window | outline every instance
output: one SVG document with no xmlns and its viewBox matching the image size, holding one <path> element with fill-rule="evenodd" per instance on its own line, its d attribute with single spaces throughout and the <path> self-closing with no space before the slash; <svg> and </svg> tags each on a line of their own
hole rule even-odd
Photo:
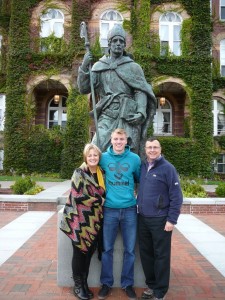
<svg viewBox="0 0 225 300">
<path fill-rule="evenodd" d="M 106 53 L 108 49 L 108 44 L 107 35 L 108 33 L 112 28 L 115 24 L 121 24 L 123 23 L 123 19 L 120 13 L 116 11 L 112 10 L 108 10 L 102 14 L 100 21 L 100 44 L 103 49 L 105 52 Z"/>
<path fill-rule="evenodd" d="M 155 117 L 154 115 L 153 125 L 154 129 L 154 134 L 163 135 L 171 135 L 172 133 L 172 110 L 169 102 L 166 99 L 165 105 L 161 106 L 160 107 L 159 98 L 158 101 Z"/>
<path fill-rule="evenodd" d="M 220 64 L 221 76 L 225 76 L 225 39 L 224 39 L 220 41 Z"/>
<path fill-rule="evenodd" d="M 225 154 L 219 154 L 215 160 L 214 163 L 214 172 L 219 173 L 225 173 Z"/>
<path fill-rule="evenodd" d="M 0 35 L 0 71 L 1 69 L 2 63 L 1 54 L 2 40 L 2 35 Z"/>
<path fill-rule="evenodd" d="M 60 96 L 60 100 L 58 104 L 57 105 L 54 101 L 54 97 L 50 102 L 49 104 L 48 123 L 48 128 L 51 128 L 58 125 L 62 127 L 64 127 L 66 126 L 67 118 L 66 97 L 64 96 Z"/>
<path fill-rule="evenodd" d="M 163 14 L 160 19 L 159 33 L 160 39 L 160 49 L 161 55 L 165 55 L 169 52 L 175 54 L 173 55 L 179 56 L 181 55 L 181 51 L 180 47 L 181 41 L 180 37 L 181 23 L 182 22 L 181 17 L 177 14 L 173 12 L 170 12 Z"/>
<path fill-rule="evenodd" d="M 46 13 L 41 16 L 41 29 L 40 36 L 43 37 L 47 37 L 53 34 L 56 37 L 60 38 L 63 36 L 64 32 L 63 24 L 64 22 L 64 16 L 62 12 L 56 9 L 49 9 Z"/>
<path fill-rule="evenodd" d="M 220 0 L 220 18 L 221 20 L 225 20 L 225 0 Z"/>
<path fill-rule="evenodd" d="M 3 131 L 4 130 L 5 114 L 5 96 L 6 95 L 0 94 L 0 131 Z"/>
<path fill-rule="evenodd" d="M 46 40 L 48 37 L 52 37 L 56 39 L 61 39 L 64 34 L 64 26 L 63 28 L 64 20 L 64 16 L 62 12 L 56 9 L 49 9 L 46 13 L 42 15 L 40 19 L 41 21 L 41 26 L 40 37 L 42 38 L 41 45 L 41 51 L 43 52 L 49 50 L 51 50 L 47 48 L 49 47 L 51 48 L 51 41 L 49 41 L 46 45 Z M 54 43 L 53 39 L 52 43 Z"/>
<path fill-rule="evenodd" d="M 4 154 L 4 150 L 0 150 L 0 170 L 3 170 L 3 166 Z"/>
<path fill-rule="evenodd" d="M 219 135 L 224 135 L 225 133 L 225 102 L 224 105 L 221 101 L 215 100 L 213 100 L 213 109 L 214 127 L 214 136 Z"/>
</svg>

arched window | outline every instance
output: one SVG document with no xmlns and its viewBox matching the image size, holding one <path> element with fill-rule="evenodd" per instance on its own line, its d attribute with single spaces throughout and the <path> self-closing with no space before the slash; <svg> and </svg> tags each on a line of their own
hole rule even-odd
<svg viewBox="0 0 225 300">
<path fill-rule="evenodd" d="M 62 12 L 60 10 L 56 9 L 49 9 L 46 13 L 41 16 L 41 30 L 40 34 L 41 40 L 41 51 L 44 52 L 48 51 L 51 52 L 59 52 L 61 49 L 61 39 L 64 34 L 64 16 Z"/>
<path fill-rule="evenodd" d="M 220 41 L 220 64 L 221 76 L 225 76 L 225 39 L 224 39 Z"/>
<path fill-rule="evenodd" d="M 64 127 L 66 126 L 67 118 L 67 113 L 66 102 L 67 98 L 64 96 L 60 96 L 60 99 L 58 104 L 56 103 L 55 102 L 54 98 L 50 101 L 48 109 L 48 128 L 51 128 L 58 125 L 62 127 Z"/>
<path fill-rule="evenodd" d="M 181 18 L 177 13 L 171 12 L 167 12 L 169 13 L 164 13 L 160 18 L 159 34 L 160 38 L 160 46 L 161 55 L 165 55 L 169 52 L 175 54 L 173 55 L 179 56 L 181 55 L 181 51 L 180 46 L 181 42 L 180 35 L 182 19 Z"/>
<path fill-rule="evenodd" d="M 214 127 L 214 136 L 219 135 L 224 135 L 225 133 L 225 103 L 221 103 L 223 102 L 216 99 L 214 99 L 213 102 L 213 109 Z"/>
<path fill-rule="evenodd" d="M 165 104 L 164 105 L 160 105 L 160 102 L 158 98 L 158 100 L 157 107 L 153 122 L 154 134 L 159 135 L 171 135 L 172 133 L 172 109 L 170 104 L 168 100 L 165 100 Z"/>
<path fill-rule="evenodd" d="M 123 23 L 123 19 L 120 13 L 114 10 L 106 10 L 102 15 L 100 19 L 100 44 L 102 48 L 103 48 L 105 52 L 107 51 L 108 47 L 107 35 L 110 29 L 116 24 L 121 24 Z"/>
<path fill-rule="evenodd" d="M 48 11 L 44 14 L 42 15 L 40 19 L 41 21 L 41 29 L 40 36 L 44 38 L 45 37 L 49 37 L 47 36 L 53 35 L 56 37 L 60 38 L 63 36 L 64 32 L 64 26 L 63 28 L 64 20 L 64 16 L 62 12 L 60 10 L 56 9 L 48 9 Z"/>
</svg>

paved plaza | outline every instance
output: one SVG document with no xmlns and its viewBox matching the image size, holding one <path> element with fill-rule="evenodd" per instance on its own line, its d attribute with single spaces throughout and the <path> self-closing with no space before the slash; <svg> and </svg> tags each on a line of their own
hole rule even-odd
<svg viewBox="0 0 225 300">
<path fill-rule="evenodd" d="M 65 300 L 76 299 L 72 293 L 72 289 L 68 287 L 57 287 L 57 212 L 35 211 L 22 212 L 10 211 L 0 211 L 0 300 L 22 300 L 26 299 L 35 300 Z M 172 263 L 170 288 L 165 300 L 195 300 L 202 299 L 207 300 L 218 299 L 225 300 L 225 215 L 194 215 L 182 214 L 176 227 L 173 234 L 172 249 Z M 120 299 L 124 300 L 128 298 L 120 288 L 113 288 L 111 294 L 107 299 L 112 300 Z M 137 295 L 140 296 L 144 288 L 136 288 Z M 96 300 L 99 286 L 93 289 Z"/>
</svg>

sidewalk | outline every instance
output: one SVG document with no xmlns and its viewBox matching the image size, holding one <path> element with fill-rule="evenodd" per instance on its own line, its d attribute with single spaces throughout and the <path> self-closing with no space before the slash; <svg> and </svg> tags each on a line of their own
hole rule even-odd
<svg viewBox="0 0 225 300">
<path fill-rule="evenodd" d="M 0 299 L 3 300 L 65 300 L 76 299 L 72 293 L 71 288 L 57 286 L 57 212 L 51 212 L 52 216 L 29 238 L 20 246 L 18 250 L 3 263 L 0 267 Z M 195 247 L 176 227 L 173 234 L 172 247 L 172 259 L 170 288 L 167 294 L 166 300 L 195 300 L 199 299 L 210 300 L 216 299 L 225 300 L 225 278 Z M 224 215 L 197 215 L 196 218 L 209 226 L 223 238 L 225 237 Z M 70 187 L 70 180 L 62 183 L 50 183 L 50 185 L 43 193 L 49 197 L 59 195 L 65 195 L 68 191 Z M 0 230 L 4 230 L 4 226 L 24 215 L 24 212 L 8 211 L 0 211 Z M 127 298 L 123 291 L 119 288 L 113 288 L 111 294 L 106 300 L 125 300 Z M 18 240 L 22 230 L 19 228 L 15 228 L 19 231 L 15 235 L 11 243 Z M 218 248 L 213 239 L 210 244 L 213 252 Z M 8 241 L 7 235 L 2 241 L 0 238 L 0 246 Z M 140 296 L 143 290 L 142 288 L 136 288 L 137 295 Z M 93 289 L 95 296 L 94 300 L 96 300 L 99 287 Z M 220 256 L 221 265 L 225 265 L 224 256 Z M 188 227 L 194 226 L 189 222 Z M 180 221 L 183 222 L 181 217 Z"/>
<path fill-rule="evenodd" d="M 24 245 L 0 267 L 0 300 L 27 300 L 69 300 L 75 299 L 71 288 L 57 287 L 57 213 L 54 214 Z M 225 279 L 196 249 L 176 228 L 173 235 L 171 279 L 170 288 L 166 300 L 195 300 L 200 299 L 209 300 L 218 299 L 225 300 Z M 218 215 L 212 215 L 210 216 L 198 216 L 198 219 L 207 224 L 225 237 L 224 216 Z M 15 212 L 0 212 L 0 227 L 2 227 L 22 214 Z M 124 300 L 128 298 L 120 288 L 112 289 L 111 295 L 106 299 L 113 300 Z M 96 300 L 99 286 L 93 289 Z M 139 287 L 136 291 L 139 297 L 143 290 Z M 224 257 L 221 257 L 221 263 L 224 263 Z"/>
</svg>

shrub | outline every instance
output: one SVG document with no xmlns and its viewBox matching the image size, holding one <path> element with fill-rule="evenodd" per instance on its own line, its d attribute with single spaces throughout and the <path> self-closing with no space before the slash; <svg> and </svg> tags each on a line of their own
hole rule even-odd
<svg viewBox="0 0 225 300">
<path fill-rule="evenodd" d="M 183 195 L 184 197 L 189 198 L 203 198 L 207 197 L 207 194 L 204 189 L 200 184 L 198 184 L 193 180 L 181 180 L 181 184 Z"/>
<path fill-rule="evenodd" d="M 221 197 L 225 197 L 225 183 L 223 182 L 221 183 L 219 183 L 218 186 L 217 186 L 215 191 L 217 196 Z"/>
<path fill-rule="evenodd" d="M 44 190 L 44 187 L 39 185 L 35 185 L 35 186 L 31 188 L 23 194 L 27 195 L 35 195 L 39 193 Z"/>
<path fill-rule="evenodd" d="M 12 191 L 13 189 L 14 194 L 18 194 L 22 195 L 23 194 L 30 189 L 35 186 L 36 182 L 34 181 L 28 176 L 29 177 L 22 177 L 16 180 L 14 184 L 11 187 Z"/>
</svg>

